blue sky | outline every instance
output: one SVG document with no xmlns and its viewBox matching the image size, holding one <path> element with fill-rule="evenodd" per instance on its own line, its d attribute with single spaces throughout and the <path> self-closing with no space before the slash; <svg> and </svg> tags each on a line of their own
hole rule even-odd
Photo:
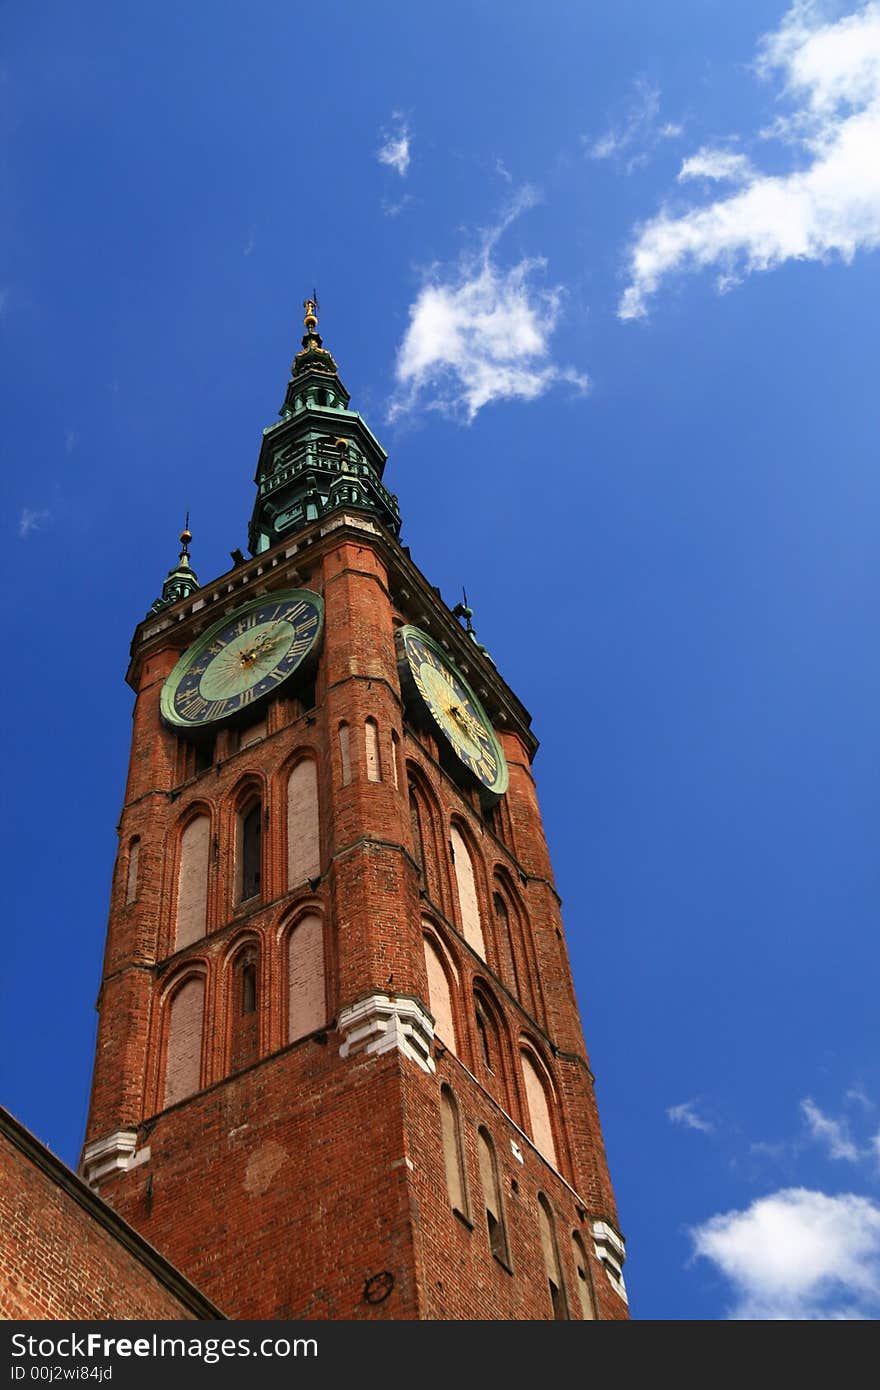
<svg viewBox="0 0 880 1390">
<path fill-rule="evenodd" d="M 466 585 L 479 637 L 530 710 L 542 745 L 535 764 L 629 1258 L 631 1309 L 641 1319 L 876 1317 L 880 1311 L 880 1072 L 876 1044 L 880 854 L 877 298 L 880 213 L 880 4 L 705 0 L 358 5 L 50 3 L 5 8 L 0 54 L 0 380 L 7 795 L 3 814 L 9 903 L 0 1012 L 0 1098 L 67 1162 L 76 1163 L 87 1105 L 98 981 L 129 734 L 128 641 L 174 560 L 183 513 L 191 509 L 194 565 L 204 581 L 229 567 L 229 549 L 245 543 L 261 429 L 275 418 L 300 332 L 302 297 L 318 286 L 322 331 L 354 400 L 391 454 L 385 480 L 399 496 L 412 556 L 451 604 Z"/>
</svg>

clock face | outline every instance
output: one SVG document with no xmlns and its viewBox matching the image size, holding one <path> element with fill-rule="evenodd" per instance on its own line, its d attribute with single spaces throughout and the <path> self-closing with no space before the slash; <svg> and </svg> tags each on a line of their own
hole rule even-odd
<svg viewBox="0 0 880 1390">
<path fill-rule="evenodd" d="M 464 765 L 472 772 L 485 790 L 499 797 L 507 790 L 508 772 L 504 755 L 485 712 L 467 682 L 438 644 L 416 627 L 406 626 L 399 630 L 404 674 L 408 674 L 436 726 Z"/>
<path fill-rule="evenodd" d="M 298 668 L 316 645 L 323 621 L 323 600 L 309 590 L 290 590 L 254 599 L 209 628 L 180 659 L 164 684 L 161 695 L 161 713 L 167 722 L 182 728 L 197 728 L 240 712 L 272 692 Z"/>
</svg>

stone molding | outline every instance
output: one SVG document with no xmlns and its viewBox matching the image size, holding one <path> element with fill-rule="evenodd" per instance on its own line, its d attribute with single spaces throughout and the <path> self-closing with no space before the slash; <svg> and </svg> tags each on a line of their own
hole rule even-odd
<svg viewBox="0 0 880 1390">
<path fill-rule="evenodd" d="M 595 1219 L 592 1223 L 592 1232 L 596 1254 L 604 1266 L 610 1282 L 622 1299 L 628 1303 L 628 1298 L 623 1278 L 622 1269 L 626 1256 L 624 1239 L 607 1222 Z"/>
<path fill-rule="evenodd" d="M 433 1020 L 420 1001 L 410 996 L 395 996 L 383 993 L 373 993 L 341 1011 L 337 1025 L 343 1040 L 339 1054 L 343 1058 L 361 1053 L 383 1054 L 396 1049 L 430 1074 L 437 1070 L 431 1053 L 433 1041 Z"/>
<path fill-rule="evenodd" d="M 137 1153 L 137 1133 L 133 1130 L 119 1130 L 86 1145 L 83 1150 L 80 1165 L 81 1176 L 90 1186 L 94 1186 L 109 1174 L 118 1170 L 126 1170 L 139 1164 L 149 1158 L 149 1148 Z"/>
</svg>

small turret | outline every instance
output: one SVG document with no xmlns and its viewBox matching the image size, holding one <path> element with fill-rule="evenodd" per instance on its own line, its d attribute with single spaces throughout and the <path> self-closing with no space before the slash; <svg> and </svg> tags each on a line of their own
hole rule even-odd
<svg viewBox="0 0 880 1390">
<path fill-rule="evenodd" d="M 149 613 L 157 613 L 181 599 L 188 597 L 200 587 L 197 576 L 190 564 L 189 547 L 192 540 L 192 534 L 189 528 L 189 513 L 187 512 L 185 526 L 179 537 L 181 548 L 177 566 L 170 570 L 163 584 L 161 596 L 157 598 L 151 606 Z"/>
</svg>

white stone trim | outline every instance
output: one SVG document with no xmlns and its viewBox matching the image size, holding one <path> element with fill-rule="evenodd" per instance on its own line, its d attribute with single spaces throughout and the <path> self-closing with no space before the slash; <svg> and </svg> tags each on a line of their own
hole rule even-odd
<svg viewBox="0 0 880 1390">
<path fill-rule="evenodd" d="M 596 1255 L 602 1262 L 612 1286 L 623 1300 L 628 1303 L 628 1299 L 622 1272 L 626 1256 L 624 1239 L 607 1222 L 595 1219 L 592 1223 L 592 1231 Z"/>
<path fill-rule="evenodd" d="M 137 1132 L 130 1130 L 120 1130 L 84 1146 L 80 1166 L 80 1173 L 88 1185 L 93 1186 L 112 1172 L 129 1169 L 149 1160 L 150 1154 L 149 1146 L 137 1151 Z"/>
<path fill-rule="evenodd" d="M 431 1053 L 434 1035 L 432 1019 L 419 1000 L 406 996 L 394 996 L 383 993 L 375 993 L 342 1010 L 337 1025 L 343 1039 L 339 1055 L 344 1058 L 362 1052 L 381 1054 L 396 1049 L 430 1074 L 437 1070 Z"/>
</svg>

